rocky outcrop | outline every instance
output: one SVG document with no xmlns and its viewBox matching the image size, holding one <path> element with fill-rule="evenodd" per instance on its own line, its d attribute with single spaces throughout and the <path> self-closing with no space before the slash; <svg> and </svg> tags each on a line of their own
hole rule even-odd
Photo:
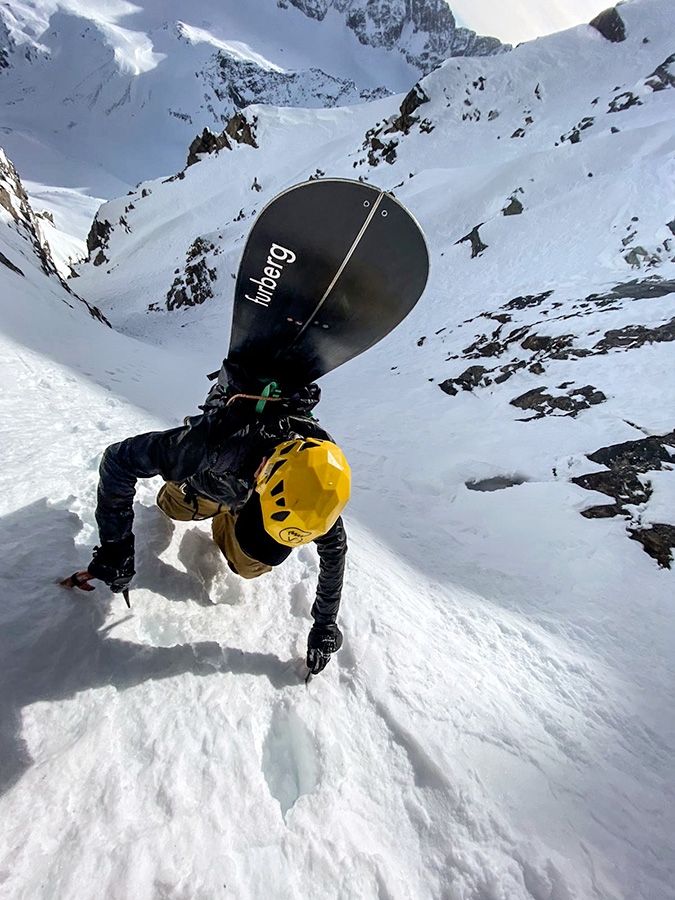
<svg viewBox="0 0 675 900">
<path fill-rule="evenodd" d="M 76 295 L 60 275 L 53 261 L 50 248 L 42 233 L 38 219 L 31 206 L 16 169 L 0 148 L 0 222 L 3 218 L 21 240 L 17 242 L 22 249 L 11 258 L 4 253 L 0 253 L 0 264 L 15 275 L 25 277 L 31 266 L 36 264 L 46 276 L 57 280 L 64 291 L 72 298 L 84 304 L 92 316 L 109 325 L 103 314 L 99 310 Z"/>
<path fill-rule="evenodd" d="M 418 82 L 409 92 L 405 97 L 399 109 L 399 114 L 385 131 L 385 133 L 390 133 L 398 131 L 404 134 L 408 134 L 413 125 L 419 121 L 419 117 L 413 114 L 424 104 L 430 102 L 430 98 Z"/>
<path fill-rule="evenodd" d="M 236 59 L 219 51 L 203 71 L 204 79 L 221 108 L 221 119 L 227 115 L 227 111 L 241 110 L 254 103 L 259 104 L 313 108 L 343 105 L 374 99 L 387 95 L 386 89 L 359 90 L 353 81 L 332 76 L 316 68 L 298 72 L 262 68 L 254 63 Z"/>
<path fill-rule="evenodd" d="M 671 54 L 648 78 L 646 84 L 654 91 L 661 91 L 670 88 L 675 88 L 675 54 Z"/>
<path fill-rule="evenodd" d="M 331 8 L 342 14 L 346 24 L 364 45 L 400 50 L 408 62 L 418 68 L 422 74 L 426 74 L 450 56 L 480 56 L 491 55 L 506 49 L 496 38 L 478 36 L 475 32 L 458 26 L 446 0 L 354 0 L 278 0 L 278 5 L 283 7 L 291 4 L 311 18 L 322 20 Z"/>
<path fill-rule="evenodd" d="M 614 7 L 603 11 L 594 18 L 589 24 L 593 27 L 607 40 L 614 43 L 622 42 L 626 40 L 626 30 L 625 25 L 617 9 Z"/>
<path fill-rule="evenodd" d="M 647 504 L 653 493 L 653 488 L 647 476 L 650 472 L 673 468 L 675 461 L 675 431 L 661 436 L 650 436 L 643 439 L 604 447 L 593 453 L 587 454 L 588 460 L 605 467 L 604 471 L 595 472 L 573 478 L 572 482 L 587 490 L 602 493 L 611 498 L 614 502 L 593 506 L 583 510 L 581 514 L 588 519 L 609 518 L 621 515 L 630 521 L 628 531 L 631 538 L 640 542 L 648 554 L 658 561 L 662 567 L 670 568 L 672 560 L 672 550 L 675 546 L 675 526 L 668 523 L 641 524 L 639 520 L 640 514 L 636 508 Z"/>
<path fill-rule="evenodd" d="M 195 138 L 190 145 L 187 159 L 186 168 L 200 161 L 203 156 L 218 152 L 222 149 L 231 149 L 231 145 L 224 131 L 218 136 L 208 128 L 204 128 L 202 133 Z"/>
<path fill-rule="evenodd" d="M 44 238 L 37 217 L 32 208 L 17 171 L 12 163 L 0 149 L 0 205 L 11 218 L 15 229 L 26 241 L 32 252 L 38 259 L 42 269 L 46 275 L 57 278 L 68 291 L 69 289 L 58 273 L 51 256 L 51 252 L 48 244 Z"/>
<path fill-rule="evenodd" d="M 200 305 L 213 296 L 212 284 L 217 280 L 217 270 L 209 264 L 209 258 L 218 254 L 219 250 L 214 243 L 203 237 L 197 237 L 189 249 L 186 256 L 186 263 L 182 273 L 176 272 L 177 276 L 167 294 L 166 303 L 166 308 L 170 311 L 183 307 Z"/>
<path fill-rule="evenodd" d="M 254 116 L 250 123 L 245 114 L 240 112 L 234 115 L 229 121 L 225 129 L 225 134 L 229 136 L 234 142 L 247 145 L 252 147 L 258 150 L 258 145 L 255 135 L 255 128 L 258 120 Z"/>
<path fill-rule="evenodd" d="M 459 355 L 449 356 L 447 360 L 501 360 L 497 365 L 472 365 L 458 376 L 439 381 L 439 388 L 453 397 L 461 390 L 474 390 L 505 382 L 517 372 L 525 369 L 538 376 L 544 376 L 550 363 L 559 360 L 579 359 L 619 352 L 633 351 L 647 344 L 675 342 L 675 317 L 657 325 L 631 324 L 608 330 L 588 346 L 570 330 L 560 334 L 546 334 L 539 330 L 544 323 L 547 331 L 555 321 L 569 322 L 603 312 L 612 312 L 633 301 L 647 300 L 675 293 L 675 281 L 652 276 L 641 280 L 636 279 L 620 284 L 603 294 L 592 294 L 580 300 L 563 303 L 559 301 L 548 302 L 554 292 L 550 291 L 513 298 L 494 312 L 485 312 L 463 324 L 484 320 L 492 321 L 495 327 L 479 334 Z M 532 410 L 541 415 L 577 415 L 580 411 L 603 401 L 606 396 L 591 385 L 577 387 L 570 383 L 554 389 L 554 393 L 546 386 L 536 388 L 510 401 L 516 407 Z M 517 324 L 518 313 L 530 313 L 536 310 L 542 315 L 539 321 Z M 475 252 L 481 252 L 475 229 L 462 240 L 472 242 Z M 443 343 L 450 333 L 444 328 L 437 333 L 438 340 Z"/>
<path fill-rule="evenodd" d="M 95 266 L 99 266 L 108 261 L 104 251 L 107 250 L 109 241 L 112 231 L 112 224 L 105 219 L 99 220 L 98 213 L 92 223 L 86 241 L 89 257 Z"/>
<path fill-rule="evenodd" d="M 11 55 L 15 48 L 14 42 L 10 35 L 3 19 L 0 16 L 0 69 L 9 68 L 11 64 L 10 60 Z"/>
<path fill-rule="evenodd" d="M 484 250 L 488 249 L 488 245 L 484 243 L 480 236 L 479 229 L 484 223 L 480 223 L 476 226 L 468 233 L 455 242 L 456 245 L 468 242 L 471 247 L 471 258 L 475 258 L 484 252 Z"/>
<path fill-rule="evenodd" d="M 575 417 L 582 411 L 607 400 L 604 393 L 598 390 L 591 385 L 576 387 L 563 393 L 546 393 L 548 387 L 541 387 L 531 390 L 520 396 L 511 400 L 511 405 L 524 410 L 532 411 L 536 414 L 522 421 L 532 421 L 548 415 L 559 415 Z M 560 386 L 559 390 L 564 390 L 564 386 Z"/>
<path fill-rule="evenodd" d="M 646 527 L 629 528 L 629 534 L 632 539 L 640 542 L 647 553 L 658 562 L 661 567 L 670 569 L 673 558 L 672 552 L 675 547 L 675 526 L 659 523 Z"/>
<path fill-rule="evenodd" d="M 255 136 L 256 116 L 249 121 L 244 113 L 238 112 L 228 122 L 224 130 L 218 136 L 207 128 L 193 140 L 190 146 L 187 160 L 186 168 L 200 161 L 204 156 L 218 152 L 223 149 L 232 150 L 232 142 L 249 145 L 257 150 L 258 146 Z"/>
</svg>

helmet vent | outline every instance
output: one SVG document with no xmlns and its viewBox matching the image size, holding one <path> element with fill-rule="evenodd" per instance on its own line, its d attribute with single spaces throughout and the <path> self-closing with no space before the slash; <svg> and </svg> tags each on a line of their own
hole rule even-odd
<svg viewBox="0 0 675 900">
<path fill-rule="evenodd" d="M 284 481 L 282 480 L 270 491 L 270 495 L 275 497 L 284 491 Z"/>
<path fill-rule="evenodd" d="M 283 522 L 290 514 L 289 509 L 284 511 L 276 512 L 271 515 L 270 518 L 276 521 Z"/>
<path fill-rule="evenodd" d="M 300 452 L 317 446 L 317 443 L 313 441 L 306 441 L 298 448 L 298 452 Z"/>
<path fill-rule="evenodd" d="M 286 506 L 286 502 L 284 498 L 283 497 L 277 500 L 275 505 L 280 507 L 284 507 Z"/>
<path fill-rule="evenodd" d="M 278 460 L 273 466 L 268 476 L 268 480 L 272 478 L 276 473 L 286 462 L 286 460 Z"/>
</svg>

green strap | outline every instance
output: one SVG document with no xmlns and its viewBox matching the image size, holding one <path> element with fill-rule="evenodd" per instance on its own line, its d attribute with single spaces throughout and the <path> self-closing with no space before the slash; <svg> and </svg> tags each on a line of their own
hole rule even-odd
<svg viewBox="0 0 675 900">
<path fill-rule="evenodd" d="M 279 386 L 276 382 L 272 381 L 266 385 L 262 392 L 262 397 L 267 398 L 272 397 L 276 398 L 280 397 L 281 393 Z M 257 404 L 255 410 L 256 414 L 261 414 L 263 411 L 267 401 L 266 399 L 261 399 Z"/>
</svg>

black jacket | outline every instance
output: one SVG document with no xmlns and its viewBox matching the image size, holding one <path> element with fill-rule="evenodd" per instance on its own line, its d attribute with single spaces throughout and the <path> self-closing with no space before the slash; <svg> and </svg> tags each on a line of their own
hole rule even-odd
<svg viewBox="0 0 675 900">
<path fill-rule="evenodd" d="M 252 414 L 252 401 L 238 400 L 227 408 L 188 419 L 182 427 L 134 436 L 108 447 L 101 460 L 96 517 L 101 542 L 118 541 L 131 534 L 133 525 L 133 501 L 137 479 L 161 475 L 164 480 L 184 484 L 187 497 L 192 493 L 222 504 L 236 513 L 243 506 L 254 486 L 255 473 L 263 457 L 268 456 L 276 445 L 295 436 L 332 440 L 330 436 L 311 416 L 310 409 L 319 401 L 317 397 L 303 403 L 269 402 L 261 415 Z M 339 609 L 347 544 L 343 523 L 340 517 L 327 534 L 315 540 L 320 561 L 316 599 L 311 613 L 319 625 L 334 624 Z"/>
</svg>

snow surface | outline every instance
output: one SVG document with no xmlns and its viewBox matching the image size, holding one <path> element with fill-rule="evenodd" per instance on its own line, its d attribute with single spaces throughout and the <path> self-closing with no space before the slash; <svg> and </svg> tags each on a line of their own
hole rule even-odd
<svg viewBox="0 0 675 900">
<path fill-rule="evenodd" d="M 229 91 L 232 82 L 220 72 L 218 52 L 235 64 L 251 64 L 262 73 L 298 72 L 294 102 L 307 106 L 331 105 L 315 89 L 316 69 L 332 85 L 331 79 L 344 79 L 346 95 L 341 102 L 359 102 L 361 91 L 375 89 L 406 90 L 420 73 L 398 53 L 361 45 L 334 10 L 320 23 L 287 4 L 282 8 L 273 0 L 222 3 L 218 0 L 144 0 L 140 5 L 118 0 L 13 0 L 0 6 L 0 15 L 17 47 L 6 70 L 0 67 L 0 139 L 25 180 L 79 190 L 85 194 L 109 198 L 124 194 L 141 180 L 171 174 L 185 164 L 189 142 L 206 127 L 219 133 L 236 108 Z M 267 101 L 281 103 L 272 83 L 266 89 Z"/>
<path fill-rule="evenodd" d="M 30 260 L 8 217 L 0 222 L 0 250 L 24 275 L 0 266 L 1 537 L 0 676 L 0 897 L 15 900 L 80 897 L 191 900 L 320 897 L 360 900 L 673 900 L 675 893 L 674 577 L 627 537 L 625 518 L 586 520 L 579 512 L 610 498 L 580 489 L 570 478 L 601 469 L 584 455 L 606 445 L 672 431 L 675 421 L 672 343 L 543 361 L 544 373 L 522 367 L 506 381 L 449 396 L 437 387 L 475 363 L 491 367 L 524 355 L 518 343 L 498 357 L 471 360 L 465 352 L 514 298 L 554 291 L 544 305 L 511 309 L 508 330 L 526 326 L 545 336 L 575 335 L 576 346 L 591 350 L 607 331 L 633 324 L 656 328 L 673 318 L 672 294 L 596 307 L 588 298 L 634 279 L 675 277 L 669 222 L 675 221 L 675 90 L 652 91 L 646 80 L 672 52 L 673 8 L 667 0 L 640 0 L 620 6 L 629 38 L 614 46 L 586 26 L 534 42 L 500 58 L 452 60 L 422 82 L 428 97 L 409 133 L 381 137 L 399 140 L 394 164 L 366 162 L 365 132 L 396 116 L 402 97 L 336 110 L 253 108 L 260 150 L 241 145 L 190 167 L 182 180 L 150 182 L 103 207 L 98 216 L 114 225 L 103 266 L 84 265 L 70 285 L 114 323 L 109 330 Z M 322 380 L 320 418 L 351 460 L 355 488 L 346 518 L 351 548 L 340 619 L 346 642 L 324 673 L 303 685 L 303 656 L 318 568 L 314 550 L 305 547 L 260 581 L 244 582 L 229 572 L 211 542 L 207 525 L 171 523 L 154 507 L 157 480 L 140 483 L 136 502 L 137 574 L 130 612 L 101 585 L 92 596 L 66 592 L 55 581 L 87 563 L 95 535 L 93 515 L 100 452 L 110 443 L 142 430 L 171 427 L 196 410 L 227 347 L 233 275 L 249 227 L 265 201 L 317 171 L 389 187 L 417 215 L 429 238 L 433 271 L 427 292 L 408 320 L 381 344 Z M 197 236 L 214 245 L 205 258 L 217 273 L 213 299 L 169 313 L 165 297 Z M 572 417 L 556 415 L 533 420 L 509 401 L 541 385 L 560 395 L 563 384 L 595 385 L 608 399 Z M 646 522 L 673 522 L 673 467 L 648 475 L 655 494 L 635 515 Z M 56 228 L 74 234 L 83 209 L 61 196 Z M 472 260 L 469 243 L 456 243 L 478 224 L 487 249 Z M 628 90 L 642 103 L 612 114 L 609 104 Z M 524 204 L 521 216 L 500 214 L 513 195 Z M 560 139 L 591 116 L 577 143 Z"/>
</svg>

